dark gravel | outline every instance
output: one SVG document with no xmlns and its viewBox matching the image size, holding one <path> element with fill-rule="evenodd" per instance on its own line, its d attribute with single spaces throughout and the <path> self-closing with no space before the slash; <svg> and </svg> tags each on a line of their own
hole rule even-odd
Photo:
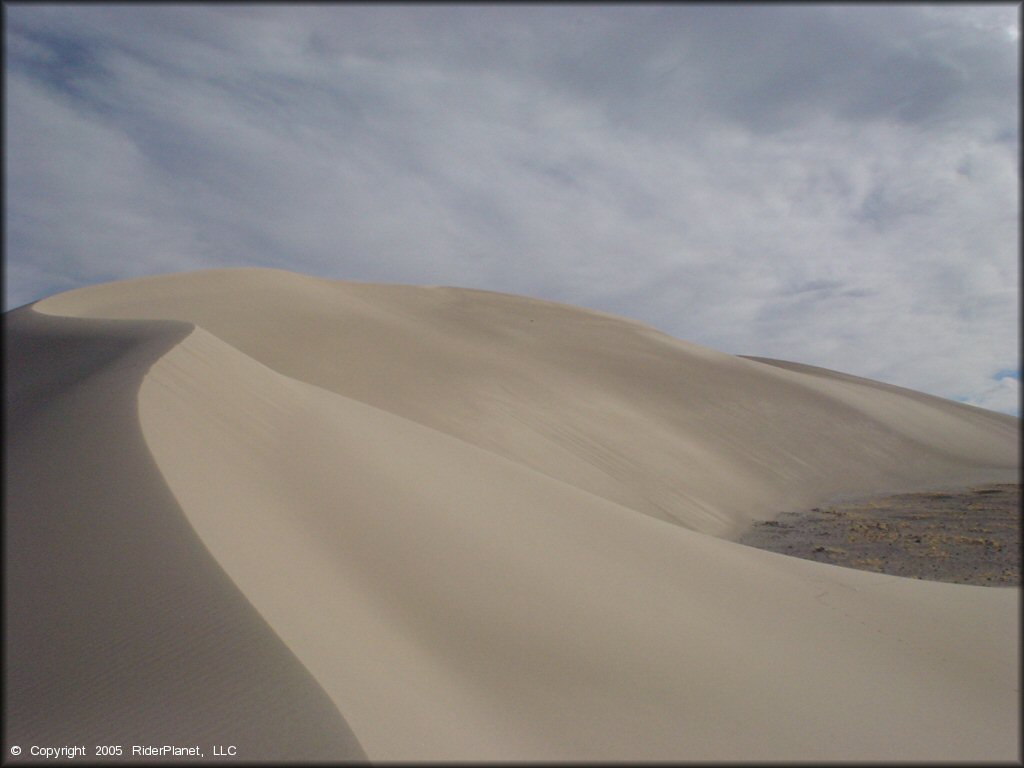
<svg viewBox="0 0 1024 768">
<path fill-rule="evenodd" d="M 740 543 L 776 552 L 852 568 L 942 582 L 994 586 L 1020 586 L 1021 553 L 1020 484 L 994 484 L 951 491 L 899 494 L 833 505 L 804 512 L 785 512 L 774 520 L 757 523 L 736 540 Z"/>
</svg>

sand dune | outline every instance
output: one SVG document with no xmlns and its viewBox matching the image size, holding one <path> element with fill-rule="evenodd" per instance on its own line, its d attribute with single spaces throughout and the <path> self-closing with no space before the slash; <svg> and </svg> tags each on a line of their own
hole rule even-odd
<svg viewBox="0 0 1024 768">
<path fill-rule="evenodd" d="M 5 390 L 5 599 L 6 657 L 5 756 L 11 745 L 54 747 L 65 745 L 90 745 L 246 744 L 252 758 L 273 760 L 360 757 L 364 754 L 333 702 L 234 584 L 196 534 L 148 451 L 139 423 L 137 395 L 147 369 L 191 332 L 184 323 L 107 321 L 51 318 L 24 308 L 4 315 L 7 380 Z"/>
<path fill-rule="evenodd" d="M 1019 751 L 1018 589 L 941 584 L 845 569 L 744 547 L 731 541 L 752 520 L 844 495 L 1018 480 L 1020 420 L 855 377 L 789 363 L 731 356 L 665 336 L 638 323 L 582 309 L 483 291 L 325 281 L 274 270 L 238 269 L 156 277 L 78 289 L 6 314 L 8 447 L 8 591 L 8 742 L 103 737 L 237 744 L 243 758 L 414 760 L 1018 759 Z"/>
</svg>

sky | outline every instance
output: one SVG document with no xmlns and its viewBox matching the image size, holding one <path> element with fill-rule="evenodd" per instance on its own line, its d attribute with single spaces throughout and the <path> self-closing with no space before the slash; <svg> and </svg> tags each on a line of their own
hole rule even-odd
<svg viewBox="0 0 1024 768">
<path fill-rule="evenodd" d="M 1020 401 L 1020 8 L 1016 5 L 696 5 L 174 4 L 4 4 L 5 210 L 4 310 L 83 285 L 161 273 L 232 266 L 274 267 L 332 279 L 477 288 L 569 303 L 639 320 L 675 337 L 725 351 L 822 366 L 1017 415 Z"/>
</svg>

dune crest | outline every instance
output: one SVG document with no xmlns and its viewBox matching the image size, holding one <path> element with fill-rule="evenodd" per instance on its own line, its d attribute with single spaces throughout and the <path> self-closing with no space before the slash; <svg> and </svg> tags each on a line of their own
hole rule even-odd
<svg viewBox="0 0 1024 768">
<path fill-rule="evenodd" d="M 751 520 L 837 496 L 1019 478 L 1019 420 L 843 374 L 732 356 L 676 340 L 632 321 L 557 304 L 480 291 L 326 281 L 274 270 L 239 269 L 146 278 L 70 291 L 35 304 L 30 322 L 77 328 L 97 339 L 119 327 L 173 328 L 176 336 L 126 372 L 115 363 L 93 364 L 120 389 L 115 402 L 136 407 L 137 429 L 174 502 L 218 567 L 297 661 L 293 681 L 307 670 L 316 686 L 295 693 L 313 708 L 320 690 L 335 708 L 338 754 L 380 760 L 931 760 L 1016 759 L 1019 754 L 1018 590 L 924 582 L 831 566 L 744 547 L 729 540 Z M 9 404 L 35 423 L 53 400 L 43 371 Z M 83 408 L 110 389 L 99 384 L 81 396 Z M 37 449 L 22 448 L 26 474 Z M 152 493 L 133 483 L 136 501 Z M 26 484 L 18 505 L 31 504 Z"/>
</svg>

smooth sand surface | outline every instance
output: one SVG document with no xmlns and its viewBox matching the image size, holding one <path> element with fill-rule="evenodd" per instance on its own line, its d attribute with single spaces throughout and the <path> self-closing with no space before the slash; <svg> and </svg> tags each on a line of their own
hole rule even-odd
<svg viewBox="0 0 1024 768">
<path fill-rule="evenodd" d="M 190 333 L 189 325 L 173 322 L 132 322 L 53 318 L 23 309 L 4 314 L 5 385 L 5 758 L 16 744 L 28 760 L 30 746 L 87 745 L 87 759 L 95 759 L 94 745 L 240 745 L 247 760 L 366 758 L 335 704 L 249 602 L 199 539 L 148 451 L 139 423 L 138 392 L 147 368 Z"/>
<path fill-rule="evenodd" d="M 60 723 L 46 706 L 53 691 L 29 678 L 52 656 L 64 667 L 43 677 L 83 698 L 107 691 L 89 717 L 75 713 L 83 733 L 104 719 L 125 722 L 115 692 L 134 668 L 158 677 L 177 665 L 222 669 L 217 654 L 185 651 L 214 627 L 250 652 L 218 673 L 259 688 L 287 685 L 291 701 L 268 707 L 182 679 L 178 688 L 221 716 L 200 718 L 211 739 L 234 726 L 253 734 L 253 753 L 264 748 L 256 735 L 288 710 L 338 760 L 365 754 L 372 760 L 1019 760 L 1019 589 L 944 584 L 847 569 L 746 547 L 729 540 L 755 520 L 847 495 L 1019 480 L 1019 419 L 820 369 L 728 355 L 674 339 L 632 321 L 563 305 L 483 291 L 327 281 L 275 270 L 236 269 L 163 276 L 90 287 L 52 297 L 14 314 L 84 338 L 68 345 L 72 360 L 37 359 L 27 340 L 7 376 L 18 385 L 5 406 L 25 423 L 8 436 L 9 464 L 8 524 L 35 554 L 8 589 L 47 609 L 49 619 L 21 618 L 9 649 L 8 717 L 16 711 L 24 729 Z M 60 623 L 82 600 L 109 601 L 152 581 L 176 596 L 147 602 L 150 613 L 203 615 L 206 630 L 172 622 L 141 637 L 112 619 Z M 139 655 L 102 678 L 74 671 L 93 662 L 96 636 L 113 642 L 127 632 Z M 74 543 L 102 539 L 124 567 L 80 556 Z M 138 329 L 129 352 L 99 357 L 79 349 L 112 346 L 129 330 Z M 48 530 L 76 529 L 54 543 L 32 523 L 44 508 Z M 131 456 L 97 469 L 100 444 Z M 43 630 L 62 638 L 61 645 L 40 652 L 35 643 Z M 165 719 L 183 731 L 200 727 L 185 715 Z M 223 625 L 212 600 L 236 612 Z M 172 588 L 185 572 L 195 594 Z M 75 563 L 48 571 L 43 562 Z"/>
</svg>

